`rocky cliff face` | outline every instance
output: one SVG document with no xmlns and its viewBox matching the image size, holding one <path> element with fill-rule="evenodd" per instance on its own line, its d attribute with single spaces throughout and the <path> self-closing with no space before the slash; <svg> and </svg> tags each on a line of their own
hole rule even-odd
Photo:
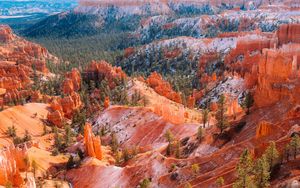
<svg viewBox="0 0 300 188">
<path fill-rule="evenodd" d="M 0 36 L 1 40 L 0 53 L 0 88 L 7 90 L 4 96 L 3 96 L 5 104 L 18 101 L 24 100 L 28 100 L 33 102 L 37 102 L 39 100 L 36 96 L 36 92 L 31 90 L 32 79 L 34 74 L 46 76 L 49 75 L 49 71 L 46 66 L 47 61 L 51 61 L 54 63 L 58 61 L 58 59 L 50 54 L 49 54 L 47 50 L 39 45 L 29 42 L 15 35 L 9 27 L 4 25 L 0 25 Z"/>
<path fill-rule="evenodd" d="M 271 105 L 281 100 L 291 100 L 298 101 L 298 98 L 295 93 L 297 93 L 299 88 L 298 78 L 299 78 L 298 62 L 298 58 L 300 54 L 298 48 L 299 50 L 299 44 L 290 44 L 284 45 L 278 49 L 265 49 L 260 60 L 258 70 L 258 86 L 256 92 L 255 101 L 258 106 L 266 106 Z M 267 98 L 270 100 L 263 100 Z"/>
<path fill-rule="evenodd" d="M 27 170 L 27 168 L 24 162 L 24 160 L 26 156 L 26 145 L 25 148 L 21 149 L 20 148 L 10 147 L 4 150 L 0 150 L 0 162 L 1 166 L 0 173 L 0 185 L 5 185 L 8 183 L 6 182 L 10 182 L 14 185 L 12 186 L 21 187 L 24 183 L 24 182 L 20 174 L 20 170 L 25 171 L 23 170 Z"/>
<path fill-rule="evenodd" d="M 82 106 L 82 104 L 81 99 L 79 94 L 75 92 L 74 92 L 67 96 L 62 98 L 58 97 L 55 97 L 53 98 L 51 104 L 50 102 L 50 107 L 52 111 L 48 113 L 47 117 L 48 121 L 55 125 L 56 126 L 61 128 L 63 125 L 64 118 L 66 118 L 71 119 L 73 116 L 76 110 L 80 109 Z"/>
<path fill-rule="evenodd" d="M 75 91 L 75 92 L 79 90 L 81 86 L 81 76 L 79 71 L 76 68 L 74 69 L 71 70 L 73 71 L 66 73 L 64 82 L 62 84 L 62 89 L 64 94 L 70 94 Z"/>
</svg>

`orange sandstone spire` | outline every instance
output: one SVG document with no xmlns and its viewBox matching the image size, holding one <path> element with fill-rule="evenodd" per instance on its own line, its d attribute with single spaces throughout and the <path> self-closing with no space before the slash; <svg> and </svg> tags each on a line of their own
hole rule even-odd
<svg viewBox="0 0 300 188">
<path fill-rule="evenodd" d="M 101 141 L 100 137 L 98 136 L 94 136 L 93 132 L 92 134 L 92 129 L 91 124 L 87 123 L 86 124 L 84 130 L 84 135 L 85 151 L 88 156 L 97 158 L 97 159 L 101 160 L 102 158 Z"/>
</svg>

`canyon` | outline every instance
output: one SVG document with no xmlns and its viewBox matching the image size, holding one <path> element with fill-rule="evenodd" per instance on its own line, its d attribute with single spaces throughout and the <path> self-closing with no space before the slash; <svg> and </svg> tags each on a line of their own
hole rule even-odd
<svg viewBox="0 0 300 188">
<path fill-rule="evenodd" d="M 35 31 L 26 30 L 32 36 L 51 26 L 49 19 L 55 23 L 57 16 L 60 21 L 53 31 L 68 19 L 89 17 L 91 22 L 97 17 L 97 23 L 92 25 L 91 30 L 103 31 L 112 27 L 123 26 L 124 20 L 131 21 L 138 17 L 137 22 L 129 22 L 136 26 L 127 30 L 126 36 L 133 40 L 125 46 L 106 49 L 104 58 L 78 64 L 58 57 L 41 45 L 19 36 L 7 25 L 0 26 L 0 185 L 18 187 L 73 187 L 77 188 L 116 187 L 157 187 L 161 188 L 178 187 L 239 187 L 240 179 L 245 177 L 257 187 L 294 187 L 300 183 L 299 162 L 300 104 L 300 4 L 296 1 L 287 0 L 279 1 L 234 1 L 148 0 L 112 1 L 81 0 L 75 9 L 46 18 Z M 258 185 L 257 174 L 261 160 L 265 166 L 266 186 Z M 245 169 L 243 162 L 246 153 L 250 164 L 251 170 Z M 79 27 L 75 24 L 72 28 L 75 33 L 86 26 Z M 108 55 L 113 49 L 117 51 L 113 58 Z M 271 149 L 274 159 L 267 158 Z"/>
</svg>

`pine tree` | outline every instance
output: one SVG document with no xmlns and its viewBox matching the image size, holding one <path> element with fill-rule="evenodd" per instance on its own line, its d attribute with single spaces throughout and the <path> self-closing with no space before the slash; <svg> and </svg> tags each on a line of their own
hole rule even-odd
<svg viewBox="0 0 300 188">
<path fill-rule="evenodd" d="M 57 127 L 54 127 L 53 131 L 54 133 L 54 143 L 55 147 L 59 150 L 61 150 L 62 145 L 62 141 L 57 129 Z"/>
<path fill-rule="evenodd" d="M 247 109 L 246 113 L 247 115 L 250 114 L 250 109 L 253 105 L 254 103 L 254 99 L 251 93 L 249 91 L 246 95 L 246 96 L 242 104 L 242 107 Z"/>
<path fill-rule="evenodd" d="M 115 153 L 118 149 L 119 145 L 118 147 L 118 141 L 115 133 L 112 133 L 111 138 L 111 147 L 113 152 Z"/>
<path fill-rule="evenodd" d="M 71 142 L 72 133 L 71 128 L 69 125 L 66 125 L 65 128 L 65 143 L 68 147 Z"/>
<path fill-rule="evenodd" d="M 199 164 L 193 164 L 191 167 L 192 172 L 193 170 L 193 174 L 195 174 L 195 175 L 199 173 L 200 169 L 200 168 Z"/>
<path fill-rule="evenodd" d="M 274 168 L 273 167 L 276 163 L 279 157 L 279 154 L 276 148 L 276 146 L 275 142 L 272 141 L 266 150 L 264 154 L 265 154 L 266 160 L 268 161 L 270 169 Z"/>
<path fill-rule="evenodd" d="M 149 188 L 151 183 L 151 181 L 147 178 L 143 180 L 140 184 L 140 188 Z"/>
<path fill-rule="evenodd" d="M 258 188 L 265 188 L 269 187 L 270 183 L 269 184 L 270 174 L 270 168 L 269 163 L 267 159 L 266 155 L 263 155 L 262 157 L 257 160 L 254 168 L 255 178 L 255 183 L 257 187 Z"/>
<path fill-rule="evenodd" d="M 11 137 L 16 137 L 16 132 L 17 130 L 15 126 L 13 124 L 10 128 L 9 126 L 6 132 L 7 135 Z"/>
<path fill-rule="evenodd" d="M 25 133 L 23 138 L 23 142 L 27 142 L 31 140 L 32 139 L 30 134 L 29 134 L 28 130 L 25 130 Z"/>
<path fill-rule="evenodd" d="M 165 132 L 165 137 L 169 143 L 173 142 L 174 138 L 174 136 L 170 130 L 167 130 L 166 134 Z"/>
<path fill-rule="evenodd" d="M 254 186 L 253 177 L 252 178 L 253 164 L 253 160 L 251 155 L 248 149 L 246 149 L 242 154 L 236 168 L 238 177 L 237 178 L 233 185 L 233 188 L 250 188 Z"/>
<path fill-rule="evenodd" d="M 67 162 L 66 167 L 68 170 L 73 168 L 75 164 L 74 159 L 72 155 L 71 154 Z"/>
<path fill-rule="evenodd" d="M 219 177 L 216 181 L 216 185 L 219 187 L 222 187 L 224 184 L 224 178 L 223 177 Z"/>
<path fill-rule="evenodd" d="M 199 126 L 198 128 L 197 135 L 197 139 L 201 142 L 204 136 L 204 131 L 202 127 L 203 126 Z"/>
<path fill-rule="evenodd" d="M 165 137 L 168 142 L 168 145 L 166 151 L 166 155 L 169 155 L 167 156 L 171 155 L 172 151 L 172 143 L 174 140 L 174 136 L 170 130 L 167 130 L 166 134 L 165 132 Z"/>
<path fill-rule="evenodd" d="M 300 139 L 298 135 L 296 133 L 292 138 L 290 143 L 290 147 L 292 148 L 294 156 L 294 159 L 296 159 L 298 151 L 298 150 L 300 147 Z"/>
<path fill-rule="evenodd" d="M 180 141 L 177 140 L 175 144 L 175 154 L 176 158 L 180 158 L 181 157 L 180 146 Z"/>
<path fill-rule="evenodd" d="M 207 109 L 203 109 L 202 112 L 202 118 L 203 126 L 205 129 L 206 124 L 208 121 L 209 110 Z"/>
<path fill-rule="evenodd" d="M 216 114 L 217 126 L 220 130 L 221 135 L 222 134 L 224 130 L 225 130 L 228 125 L 227 116 L 226 118 L 225 112 L 226 114 L 225 100 L 225 96 L 222 94 L 219 99 L 218 104 L 218 110 Z"/>
</svg>

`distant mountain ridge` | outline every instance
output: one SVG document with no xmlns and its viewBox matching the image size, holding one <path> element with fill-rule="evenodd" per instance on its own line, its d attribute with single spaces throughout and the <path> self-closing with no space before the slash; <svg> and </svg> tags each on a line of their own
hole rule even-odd
<svg viewBox="0 0 300 188">
<path fill-rule="evenodd" d="M 66 0 L 62 1 L 58 0 L 16 0 L 17 1 L 0 0 L 0 24 L 8 24 L 15 29 L 19 29 L 22 28 L 27 27 L 50 15 L 57 14 L 73 8 L 78 5 L 76 0 Z"/>
</svg>

